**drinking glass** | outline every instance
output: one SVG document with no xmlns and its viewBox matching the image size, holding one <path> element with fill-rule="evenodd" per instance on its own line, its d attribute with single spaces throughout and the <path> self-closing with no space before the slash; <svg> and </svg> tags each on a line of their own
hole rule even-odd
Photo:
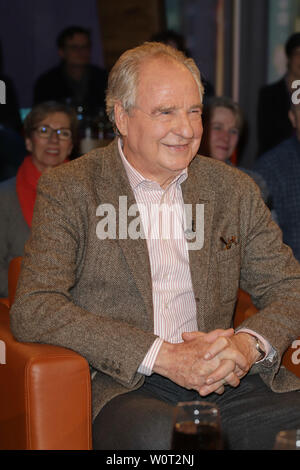
<svg viewBox="0 0 300 470">
<path fill-rule="evenodd" d="M 274 446 L 274 450 L 300 450 L 300 429 L 296 429 L 294 430 L 284 430 L 279 432 L 276 436 L 275 444 Z"/>
<path fill-rule="evenodd" d="M 195 401 L 191 402 L 179 402 L 175 408 L 175 412 L 172 441 L 172 450 L 219 450 L 223 449 L 223 442 L 221 432 L 220 415 L 219 410 L 216 404 L 202 401 Z"/>
</svg>

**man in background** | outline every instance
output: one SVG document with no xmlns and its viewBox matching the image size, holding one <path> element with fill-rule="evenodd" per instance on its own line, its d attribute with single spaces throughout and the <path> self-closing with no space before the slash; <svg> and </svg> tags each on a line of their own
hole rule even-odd
<svg viewBox="0 0 300 470">
<path fill-rule="evenodd" d="M 90 63 L 91 53 L 91 42 L 90 31 L 84 28 L 77 26 L 72 26 L 62 31 L 57 38 L 58 53 L 62 63 L 48 71 L 38 78 L 34 88 L 34 104 L 46 101 L 55 101 L 67 103 L 75 107 L 81 106 L 91 114 L 95 113 L 101 108 L 105 109 L 105 92 L 107 84 L 107 74 L 105 70 Z"/>
<path fill-rule="evenodd" d="M 294 130 L 289 118 L 288 114 L 290 107 L 293 81 L 300 79 L 300 31 L 290 36 L 285 45 L 285 49 L 287 60 L 287 73 L 279 81 L 265 86 L 260 90 L 258 102 L 258 112 L 257 116 L 258 128 L 258 157 L 267 151 L 293 135 Z"/>
<path fill-rule="evenodd" d="M 266 182 L 271 195 L 274 210 L 276 214 L 278 223 L 283 233 L 283 241 L 290 246 L 293 250 L 295 256 L 300 262 L 300 187 L 299 183 L 300 179 L 300 104 L 296 105 L 292 104 L 290 109 L 288 115 L 292 128 L 296 130 L 295 135 L 284 141 L 261 156 L 253 169 L 262 176 Z"/>
</svg>

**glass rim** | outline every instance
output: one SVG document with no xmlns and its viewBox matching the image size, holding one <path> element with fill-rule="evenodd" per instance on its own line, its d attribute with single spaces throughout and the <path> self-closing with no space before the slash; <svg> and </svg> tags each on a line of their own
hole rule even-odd
<svg viewBox="0 0 300 470">
<path fill-rule="evenodd" d="M 284 435 L 289 435 L 295 433 L 300 436 L 300 428 L 297 428 L 293 429 L 286 429 L 279 431 L 277 435 L 279 436 Z"/>
<path fill-rule="evenodd" d="M 285 445 L 290 444 L 291 440 L 295 440 L 294 444 L 296 450 L 300 450 L 300 428 L 295 428 L 297 429 L 283 430 L 279 431 L 276 436 L 275 438 L 275 442 L 279 445 Z"/>
<path fill-rule="evenodd" d="M 277 433 L 276 438 L 283 439 L 287 439 L 291 437 L 295 437 L 299 443 L 298 445 L 300 446 L 300 428 L 295 428 L 297 429 L 282 430 Z"/>
<path fill-rule="evenodd" d="M 208 402 L 200 400 L 195 400 L 197 401 L 182 401 L 178 402 L 176 406 L 203 406 L 209 408 L 215 408 L 219 410 L 219 408 L 217 404 L 212 402 Z"/>
</svg>

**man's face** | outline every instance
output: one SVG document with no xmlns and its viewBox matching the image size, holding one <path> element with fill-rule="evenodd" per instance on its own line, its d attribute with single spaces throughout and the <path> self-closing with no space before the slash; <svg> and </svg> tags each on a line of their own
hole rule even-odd
<svg viewBox="0 0 300 470">
<path fill-rule="evenodd" d="M 123 137 L 124 154 L 131 165 L 137 169 L 143 176 L 159 183 L 162 187 L 166 187 L 183 169 L 187 167 L 197 152 L 203 132 L 201 114 L 202 104 L 198 87 L 190 71 L 183 65 L 172 59 L 157 58 L 146 61 L 141 65 L 135 105 L 127 114 L 120 105 L 116 105 L 115 112 L 117 125 Z"/>
<path fill-rule="evenodd" d="M 59 53 L 60 57 L 64 60 L 67 65 L 78 66 L 84 66 L 90 63 L 90 56 L 91 48 L 89 38 L 86 34 L 80 33 L 75 33 L 72 37 L 67 39 L 64 48 L 59 49 Z"/>
<path fill-rule="evenodd" d="M 295 78 L 300 79 L 300 47 L 298 47 L 294 49 L 291 54 L 288 61 L 288 69 L 290 74 Z"/>
</svg>

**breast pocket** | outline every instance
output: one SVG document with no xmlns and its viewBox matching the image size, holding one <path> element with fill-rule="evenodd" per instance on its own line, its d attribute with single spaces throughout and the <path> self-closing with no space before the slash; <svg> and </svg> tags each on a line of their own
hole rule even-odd
<svg viewBox="0 0 300 470">
<path fill-rule="evenodd" d="M 220 299 L 221 303 L 227 303 L 236 300 L 236 298 L 239 286 L 240 272 L 240 249 L 239 245 L 236 245 L 227 250 L 223 250 L 217 253 L 218 275 L 220 290 Z"/>
</svg>

